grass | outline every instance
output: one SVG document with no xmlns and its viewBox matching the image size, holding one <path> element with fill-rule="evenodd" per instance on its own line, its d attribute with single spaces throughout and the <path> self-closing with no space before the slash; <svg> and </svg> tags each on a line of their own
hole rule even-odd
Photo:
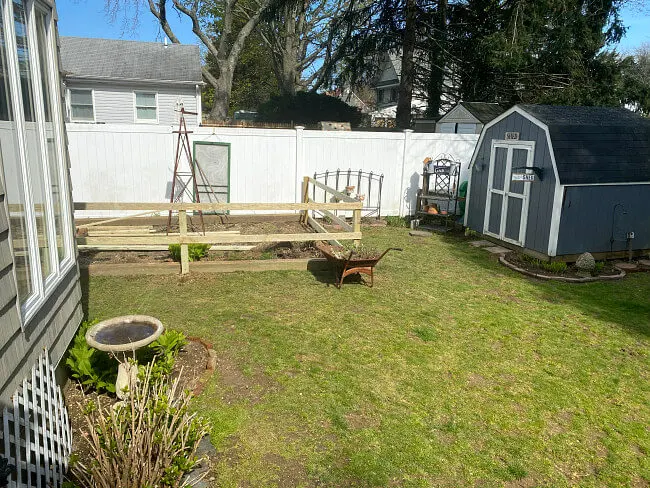
<svg viewBox="0 0 650 488">
<path fill-rule="evenodd" d="M 328 279 L 305 272 L 281 272 L 196 275 L 185 281 L 175 277 L 93 278 L 85 285 L 89 317 L 103 318 L 132 312 L 157 316 L 165 325 L 212 342 L 220 357 L 220 368 L 194 405 L 212 424 L 211 440 L 220 452 L 215 484 L 222 487 L 349 486 L 647 486 L 650 479 L 650 372 L 650 275 L 637 273 L 619 282 L 574 285 L 532 281 L 488 259 L 487 253 L 453 237 L 409 238 L 406 228 L 364 228 L 364 243 L 378 248 L 401 246 L 405 252 L 389 254 L 378 266 L 373 290 L 357 284 L 345 285 L 341 291 L 327 285 Z"/>
</svg>

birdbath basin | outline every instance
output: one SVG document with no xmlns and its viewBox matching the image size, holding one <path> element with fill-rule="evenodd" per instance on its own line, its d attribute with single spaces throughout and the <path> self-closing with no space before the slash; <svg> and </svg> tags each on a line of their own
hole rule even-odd
<svg viewBox="0 0 650 488">
<path fill-rule="evenodd" d="M 153 317 L 142 315 L 129 315 L 109 319 L 92 326 L 87 332 L 85 338 L 87 343 L 93 348 L 115 354 L 122 353 L 122 359 L 119 364 L 116 385 L 116 395 L 123 400 L 128 398 L 128 390 L 137 380 L 137 366 L 131 364 L 126 360 L 138 349 L 151 343 L 160 336 L 164 328 L 161 322 Z"/>
</svg>

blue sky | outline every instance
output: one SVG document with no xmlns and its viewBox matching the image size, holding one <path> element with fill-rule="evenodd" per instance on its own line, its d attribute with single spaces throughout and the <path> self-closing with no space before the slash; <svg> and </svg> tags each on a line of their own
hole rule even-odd
<svg viewBox="0 0 650 488">
<path fill-rule="evenodd" d="M 117 38 L 147 41 L 162 41 L 162 34 L 158 27 L 145 2 L 141 1 L 140 20 L 136 30 L 124 25 L 123 17 L 119 17 L 112 23 L 104 8 L 105 0 L 57 0 L 57 8 L 59 16 L 59 30 L 61 35 L 66 36 Z M 618 51 L 629 51 L 645 42 L 650 43 L 650 9 L 626 8 L 622 13 L 624 24 L 629 27 L 627 36 L 618 47 Z M 173 29 L 176 34 L 183 43 L 198 43 L 197 39 L 191 32 L 191 25 L 186 21 L 181 21 L 174 10 L 170 10 L 168 16 Z"/>
</svg>

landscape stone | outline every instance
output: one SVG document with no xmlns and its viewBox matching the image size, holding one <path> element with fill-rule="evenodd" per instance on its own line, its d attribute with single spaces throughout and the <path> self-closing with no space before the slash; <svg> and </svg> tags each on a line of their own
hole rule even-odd
<svg viewBox="0 0 650 488">
<path fill-rule="evenodd" d="M 511 252 L 511 250 L 501 246 L 490 246 L 492 247 L 488 247 L 482 248 L 492 254 L 505 254 Z"/>
<path fill-rule="evenodd" d="M 575 265 L 577 269 L 584 271 L 592 271 L 596 268 L 596 263 L 594 258 L 592 254 L 588 252 L 584 252 L 586 253 L 581 254 L 576 261 Z"/>
<path fill-rule="evenodd" d="M 650 259 L 640 259 L 638 262 L 640 266 L 641 266 L 645 268 L 650 268 Z"/>
<path fill-rule="evenodd" d="M 475 247 L 481 247 L 492 246 L 492 243 L 488 241 L 484 240 L 480 240 L 476 241 L 473 241 L 469 242 L 469 245 Z"/>
<path fill-rule="evenodd" d="M 425 231 L 413 230 L 409 232 L 410 237 L 411 236 L 424 237 L 429 237 L 433 234 L 431 232 Z"/>
<path fill-rule="evenodd" d="M 618 269 L 625 271 L 634 271 L 638 269 L 638 267 L 636 263 L 626 262 L 618 262 L 620 263 L 615 263 L 614 266 Z"/>
</svg>

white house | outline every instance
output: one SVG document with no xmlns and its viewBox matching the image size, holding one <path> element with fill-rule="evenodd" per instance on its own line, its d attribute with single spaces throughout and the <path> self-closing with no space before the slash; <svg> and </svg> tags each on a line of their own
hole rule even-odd
<svg viewBox="0 0 650 488">
<path fill-rule="evenodd" d="M 61 37 L 60 42 L 61 61 L 66 89 L 66 113 L 68 122 L 119 124 L 147 123 L 168 126 L 178 124 L 178 111 L 181 105 L 188 111 L 199 115 L 185 118 L 189 126 L 201 124 L 201 95 L 202 79 L 199 46 L 186 44 L 174 44 L 91 38 Z"/>
</svg>

